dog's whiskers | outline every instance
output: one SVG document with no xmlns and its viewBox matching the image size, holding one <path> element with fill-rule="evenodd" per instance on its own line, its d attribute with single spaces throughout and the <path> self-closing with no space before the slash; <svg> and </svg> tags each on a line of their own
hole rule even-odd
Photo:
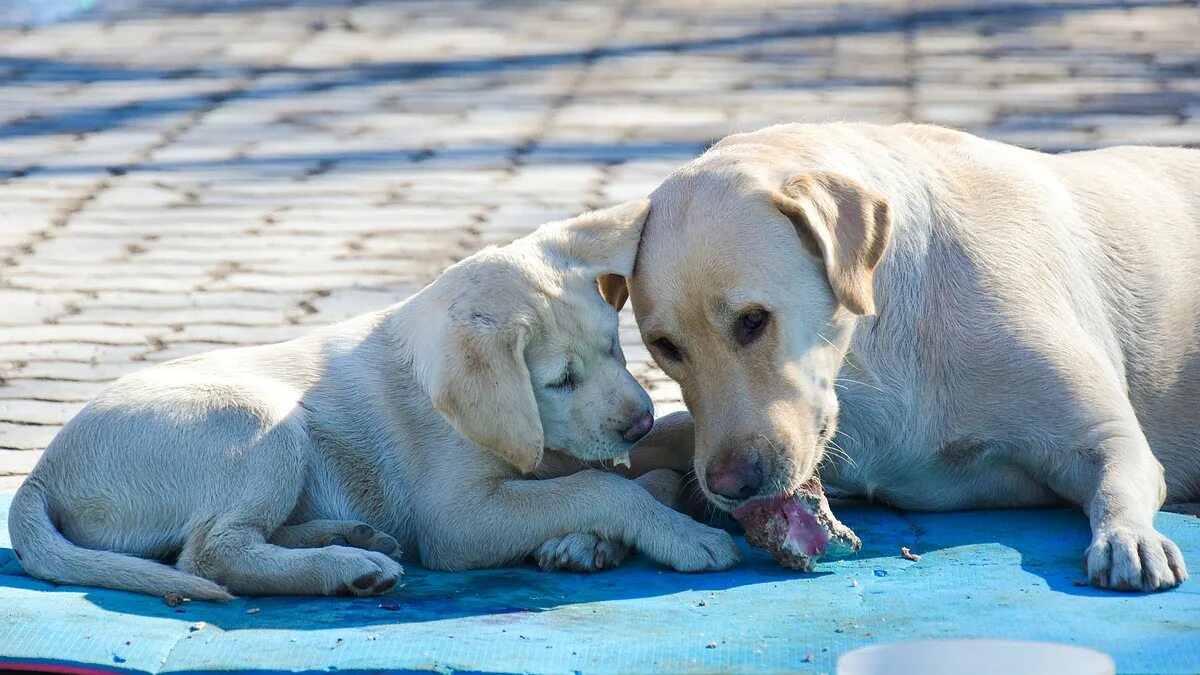
<svg viewBox="0 0 1200 675">
<path fill-rule="evenodd" d="M 853 442 L 858 443 L 859 441 L 853 437 L 839 429 L 834 432 L 833 437 L 844 436 Z"/>
<path fill-rule="evenodd" d="M 831 439 L 827 443 L 827 448 L 829 451 L 829 455 L 835 456 L 843 460 L 853 468 L 857 469 L 858 467 L 856 463 L 852 458 L 847 451 Z"/>
<path fill-rule="evenodd" d="M 873 385 L 850 378 L 839 376 L 836 382 L 845 382 L 855 384 L 875 390 L 881 393 L 886 393 L 885 390 L 877 386 Z"/>
<path fill-rule="evenodd" d="M 822 334 L 817 332 L 818 337 L 819 337 L 828 344 L 836 350 L 838 347 L 831 341 Z"/>
</svg>

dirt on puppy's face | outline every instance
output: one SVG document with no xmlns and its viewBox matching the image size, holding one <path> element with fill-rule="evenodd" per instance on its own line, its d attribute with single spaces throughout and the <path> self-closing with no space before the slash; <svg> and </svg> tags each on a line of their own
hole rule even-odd
<svg viewBox="0 0 1200 675">
<path fill-rule="evenodd" d="M 870 223 L 854 224 L 851 219 L 887 217 L 846 179 L 820 172 L 790 171 L 716 155 L 679 170 L 654 193 L 635 271 L 627 283 L 642 337 L 656 362 L 678 383 L 695 421 L 695 468 L 701 488 L 716 505 L 729 511 L 752 498 L 790 494 L 812 477 L 835 430 L 838 408 L 834 385 L 846 352 L 855 316 L 874 310 L 865 263 L 872 269 L 887 238 Z"/>
</svg>

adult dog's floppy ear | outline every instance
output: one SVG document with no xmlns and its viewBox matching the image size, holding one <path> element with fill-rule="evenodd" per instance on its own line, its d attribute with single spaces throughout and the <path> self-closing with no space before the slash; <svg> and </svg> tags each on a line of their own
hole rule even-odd
<svg viewBox="0 0 1200 675">
<path fill-rule="evenodd" d="M 597 277 L 598 289 L 605 300 L 619 311 L 629 296 L 624 279 L 632 273 L 642 232 L 650 207 L 650 200 L 642 198 L 600 210 L 589 212 L 546 228 L 542 234 L 542 240 L 567 259 L 580 264 Z"/>
<path fill-rule="evenodd" d="M 773 198 L 775 205 L 794 225 L 809 252 L 824 259 L 829 282 L 839 303 L 857 315 L 873 315 L 876 311 L 873 289 L 873 276 L 891 238 L 892 220 L 888 202 L 848 177 L 828 172 L 806 172 L 793 175 Z"/>
<path fill-rule="evenodd" d="M 464 435 L 476 443 L 493 451 L 525 473 L 532 472 L 541 460 L 543 452 L 543 431 L 524 354 L 528 331 L 524 326 L 501 327 L 481 316 L 473 315 L 469 321 L 449 317 L 437 347 L 441 350 L 431 374 L 429 390 L 434 406 Z"/>
</svg>

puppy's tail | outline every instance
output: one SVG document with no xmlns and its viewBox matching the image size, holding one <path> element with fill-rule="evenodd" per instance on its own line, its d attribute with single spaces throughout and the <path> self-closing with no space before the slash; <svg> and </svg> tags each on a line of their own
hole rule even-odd
<svg viewBox="0 0 1200 675">
<path fill-rule="evenodd" d="M 9 529 L 14 551 L 26 571 L 32 576 L 59 584 L 85 585 L 164 596 L 170 593 L 177 593 L 186 598 L 209 600 L 227 600 L 232 597 L 223 587 L 213 582 L 155 561 L 114 552 L 82 548 L 67 540 L 57 529 L 51 519 L 49 501 L 34 479 L 27 479 L 12 500 L 9 516 Z"/>
</svg>

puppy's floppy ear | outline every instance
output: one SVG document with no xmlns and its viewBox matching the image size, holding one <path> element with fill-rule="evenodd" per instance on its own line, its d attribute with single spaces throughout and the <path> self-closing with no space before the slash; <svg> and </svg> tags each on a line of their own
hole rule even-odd
<svg viewBox="0 0 1200 675">
<path fill-rule="evenodd" d="M 501 327 L 482 316 L 473 315 L 467 322 L 450 316 L 438 342 L 440 351 L 429 382 L 429 392 L 435 407 L 464 435 L 479 445 L 490 449 L 525 473 L 532 472 L 542 459 L 544 438 L 543 431 L 524 354 L 528 330 L 524 327 Z"/>
<path fill-rule="evenodd" d="M 874 271 L 885 253 L 892 232 L 892 218 L 887 200 L 847 177 L 829 172 L 820 171 L 795 174 L 772 198 L 777 208 L 792 222 L 805 245 L 811 253 L 823 259 L 830 284 L 839 303 L 857 315 L 873 315 L 875 311 L 873 284 Z"/>
<path fill-rule="evenodd" d="M 606 301 L 619 311 L 629 296 L 624 279 L 632 273 L 644 224 L 649 213 L 650 201 L 643 198 L 600 210 L 588 212 L 574 218 L 549 226 L 542 234 L 542 241 L 567 259 L 583 266 L 596 275 L 600 292 Z"/>
</svg>

